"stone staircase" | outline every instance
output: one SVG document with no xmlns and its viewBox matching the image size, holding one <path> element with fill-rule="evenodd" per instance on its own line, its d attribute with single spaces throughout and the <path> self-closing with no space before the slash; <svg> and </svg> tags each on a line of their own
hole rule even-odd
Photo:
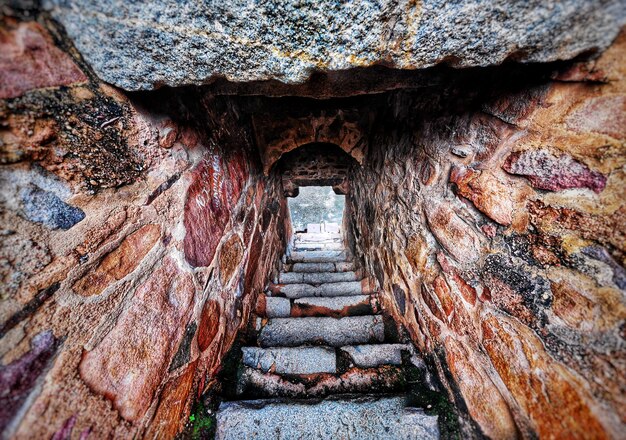
<svg viewBox="0 0 626 440">
<path fill-rule="evenodd" d="M 412 345 L 400 343 L 395 324 L 380 313 L 376 295 L 368 282 L 355 269 L 348 254 L 342 247 L 340 234 L 298 234 L 292 251 L 283 260 L 283 270 L 259 301 L 257 308 L 256 346 L 242 347 L 241 366 L 236 385 L 236 398 L 245 400 L 223 401 L 217 413 L 216 439 L 434 439 L 439 437 L 437 417 L 426 415 L 422 409 L 407 407 L 404 394 L 406 390 L 405 364 L 411 356 L 415 357 Z"/>
</svg>

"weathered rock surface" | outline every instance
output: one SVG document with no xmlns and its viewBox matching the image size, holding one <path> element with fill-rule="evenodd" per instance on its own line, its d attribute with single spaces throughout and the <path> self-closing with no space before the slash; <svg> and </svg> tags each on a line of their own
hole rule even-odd
<svg viewBox="0 0 626 440">
<path fill-rule="evenodd" d="M 74 285 L 74 291 L 85 296 L 89 296 L 98 294 L 105 288 L 114 282 L 121 279 L 134 270 L 159 238 L 160 232 L 160 226 L 152 224 L 144 226 L 125 238 L 119 246 L 110 253 L 104 257 L 97 267 Z"/>
<path fill-rule="evenodd" d="M 271 372 L 279 374 L 299 374 L 332 373 L 336 373 L 336 355 L 334 349 L 323 347 L 280 347 L 271 348 L 243 347 L 243 364 L 249 367 L 255 368 L 265 372 Z"/>
<path fill-rule="evenodd" d="M 290 272 L 279 274 L 279 283 L 284 284 L 295 284 L 299 283 L 310 284 L 333 283 L 338 282 L 356 281 L 358 278 L 355 272 L 349 271 L 351 272 L 328 272 L 318 273 Z"/>
<path fill-rule="evenodd" d="M 361 344 L 373 342 L 382 342 L 384 338 L 384 324 L 381 316 L 355 316 L 338 319 L 323 317 L 289 318 L 278 318 L 270 320 L 268 324 L 263 327 L 259 335 L 259 342 L 263 347 L 274 346 L 296 346 L 308 343 L 321 343 L 335 347 L 353 344 Z"/>
<path fill-rule="evenodd" d="M 288 255 L 288 261 L 292 263 L 333 263 L 344 262 L 347 258 L 346 251 L 294 251 Z"/>
<path fill-rule="evenodd" d="M 54 44 L 51 37 L 45 29 L 36 22 L 17 23 L 5 18 L 0 26 L 5 27 L 0 45 L 0 99 L 16 97 L 29 90 L 45 87 L 62 86 L 87 81 L 86 77 L 67 54 Z"/>
<path fill-rule="evenodd" d="M 291 265 L 286 265 L 294 272 L 303 272 L 307 273 L 324 272 L 348 272 L 354 270 L 354 264 L 350 262 L 338 262 L 334 263 L 295 263 Z"/>
<path fill-rule="evenodd" d="M 70 4 L 57 0 L 46 1 L 54 18 L 62 23 L 78 49 L 102 79 L 126 90 L 152 89 L 165 85 L 203 84 L 221 75 L 232 81 L 248 81 L 274 79 L 289 83 L 304 82 L 314 71 L 334 71 L 380 64 L 399 69 L 418 69 L 446 62 L 460 67 L 497 65 L 508 59 L 526 62 L 542 62 L 571 58 L 583 52 L 606 48 L 617 34 L 624 20 L 624 11 L 620 1 L 567 1 L 556 5 L 538 0 L 520 3 L 508 1 L 487 2 L 478 0 L 458 4 L 437 0 L 391 3 L 370 2 L 338 4 L 330 1 L 280 4 L 200 3 L 181 7 L 173 1 L 134 4 L 85 0 Z"/>
<path fill-rule="evenodd" d="M 189 307 L 194 295 L 193 283 L 189 274 L 181 273 L 173 260 L 166 260 L 163 266 L 154 272 L 150 278 L 138 288 L 129 307 L 120 317 L 116 325 L 99 345 L 84 355 L 80 367 L 81 377 L 94 391 L 105 396 L 113 401 L 116 408 L 125 419 L 135 421 L 143 415 L 153 398 L 154 392 L 166 370 L 168 361 L 173 354 L 177 343 L 180 339 Z"/>
<path fill-rule="evenodd" d="M 558 157 L 545 150 L 514 152 L 507 159 L 503 168 L 510 173 L 525 176 L 535 188 L 556 191 L 573 188 L 588 188 L 597 193 L 601 192 L 606 185 L 606 177 L 599 172 L 593 171 L 583 164 L 564 154 Z"/>
<path fill-rule="evenodd" d="M 354 438 L 363 439 L 439 439 L 437 416 L 426 416 L 422 409 L 404 408 L 405 402 L 404 397 L 391 397 L 381 398 L 364 396 L 338 399 L 326 399 L 319 402 L 283 402 L 279 400 L 265 400 L 222 403 L 218 413 L 216 439 L 236 439 L 240 438 L 261 439 L 275 438 L 284 439 Z"/>
<path fill-rule="evenodd" d="M 408 345 L 400 344 L 378 344 L 376 345 L 359 345 L 342 347 L 341 350 L 347 353 L 354 364 L 358 367 L 366 368 L 371 367 L 375 367 L 381 365 L 401 365 L 402 359 L 401 355 L 403 350 L 408 351 L 409 349 Z"/>
<path fill-rule="evenodd" d="M 361 281 L 352 281 L 348 282 L 340 282 L 326 283 L 316 286 L 309 284 L 279 284 L 270 286 L 271 294 L 282 295 L 288 298 L 319 297 L 352 296 L 367 293 L 363 287 Z"/>
<path fill-rule="evenodd" d="M 354 394 L 393 393 L 405 391 L 406 387 L 406 380 L 404 370 L 397 366 L 384 365 L 376 368 L 351 368 L 340 374 L 321 373 L 310 375 L 281 375 L 269 372 L 265 373 L 255 368 L 245 367 L 242 374 L 238 378 L 237 391 L 240 396 L 252 396 L 260 398 L 274 398 L 278 397 L 301 398 L 318 398 L 336 394 Z"/>
</svg>

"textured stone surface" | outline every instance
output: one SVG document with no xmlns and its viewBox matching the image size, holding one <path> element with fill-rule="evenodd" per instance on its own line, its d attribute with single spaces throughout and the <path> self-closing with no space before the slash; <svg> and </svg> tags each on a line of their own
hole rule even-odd
<svg viewBox="0 0 626 440">
<path fill-rule="evenodd" d="M 265 372 L 272 372 L 278 374 L 299 374 L 332 373 L 336 373 L 336 355 L 334 349 L 320 347 L 266 348 L 268 349 L 253 347 L 243 347 L 243 364 L 249 367 L 255 368 Z"/>
<path fill-rule="evenodd" d="M 222 157 L 216 154 L 207 154 L 194 171 L 193 180 L 188 192 L 185 208 L 185 226 L 187 234 L 184 242 L 186 259 L 194 266 L 206 266 L 210 265 L 216 249 L 229 219 L 230 212 L 240 195 L 241 187 L 245 182 L 247 176 L 244 169 L 243 175 L 238 175 L 235 167 L 226 166 Z"/>
<path fill-rule="evenodd" d="M 17 23 L 5 18 L 0 24 L 3 28 L 0 44 L 0 99 L 17 97 L 29 90 L 46 87 L 62 86 L 80 82 L 84 82 L 88 79 L 67 54 L 55 46 L 49 34 L 42 26 L 35 22 L 26 22 Z"/>
<path fill-rule="evenodd" d="M 321 343 L 335 347 L 353 344 L 360 344 L 374 342 L 381 342 L 384 338 L 384 326 L 381 316 L 356 316 L 338 319 L 323 317 L 291 318 L 278 318 L 270 320 L 261 330 L 259 337 L 259 342 L 263 347 L 276 346 L 295 346 L 307 343 Z"/>
<path fill-rule="evenodd" d="M 288 272 L 279 274 L 279 283 L 283 284 L 294 283 L 315 284 L 328 283 L 352 281 L 356 281 L 358 278 L 355 272 L 335 272 L 313 273 Z"/>
<path fill-rule="evenodd" d="M 296 251 L 288 255 L 288 260 L 293 263 L 318 263 L 341 262 L 345 261 L 348 257 L 344 251 Z"/>
<path fill-rule="evenodd" d="M 509 319 L 492 316 L 484 320 L 482 328 L 485 335 L 485 347 L 505 383 L 522 407 L 530 416 L 540 436 L 548 436 L 555 432 L 566 432 L 573 436 L 580 437 L 588 436 L 598 438 L 607 438 L 605 432 L 594 413 L 585 402 L 589 397 L 587 392 L 563 365 L 554 363 L 542 347 L 540 342 L 529 330 Z M 540 379 L 534 375 L 530 376 L 531 371 L 542 371 L 545 375 Z"/>
<path fill-rule="evenodd" d="M 327 399 L 317 403 L 297 402 L 286 402 L 267 400 L 222 403 L 218 412 L 216 439 L 235 439 L 243 437 L 253 439 L 281 438 L 286 439 L 355 438 L 364 439 L 438 439 L 437 416 L 426 416 L 421 409 L 404 408 L 404 398 L 400 397 L 377 398 L 373 397 L 354 397 L 339 399 Z"/>
<path fill-rule="evenodd" d="M 314 71 L 342 70 L 384 63 L 388 67 L 417 69 L 448 61 L 458 67 L 496 65 L 509 58 L 521 61 L 548 61 L 571 58 L 583 52 L 608 46 L 619 30 L 625 15 L 619 1 L 597 2 L 568 1 L 558 7 L 541 1 L 519 3 L 507 1 L 452 4 L 436 0 L 430 0 L 416 4 L 409 2 L 394 4 L 370 2 L 337 5 L 331 2 L 317 2 L 274 4 L 196 4 L 182 8 L 171 2 L 128 4 L 121 2 L 104 3 L 91 0 L 83 0 L 70 5 L 57 0 L 47 1 L 53 16 L 63 24 L 79 50 L 103 80 L 129 90 L 156 88 L 161 85 L 202 84 L 219 75 L 233 81 L 276 79 L 283 82 L 302 82 Z"/>
<path fill-rule="evenodd" d="M 374 309 L 371 303 L 369 295 L 357 295 L 355 296 L 327 297 L 315 297 L 294 299 L 292 307 L 291 316 L 297 317 L 314 316 L 328 316 L 338 318 L 344 316 L 369 315 L 373 313 Z"/>
<path fill-rule="evenodd" d="M 0 270 L 2 289 L 0 356 L 3 369 L 29 359 L 35 335 L 49 332 L 59 344 L 43 370 L 37 359 L 11 388 L 29 396 L 17 405 L 10 404 L 9 426 L 0 436 L 14 438 L 92 437 L 101 438 L 174 437 L 184 428 L 195 432 L 207 419 L 195 399 L 210 400 L 226 355 L 252 316 L 257 297 L 280 270 L 321 271 L 318 264 L 277 264 L 291 233 L 279 174 L 265 167 L 305 142 L 333 142 L 360 162 L 348 171 L 349 185 L 338 189 L 346 193 L 346 244 L 356 261 L 324 264 L 335 272 L 356 270 L 375 277 L 366 286 L 377 291 L 375 303 L 405 328 L 428 368 L 429 389 L 445 390 L 451 403 L 441 414 L 443 430 L 458 415 L 461 419 L 459 438 L 555 437 L 568 430 L 580 436 L 619 438 L 623 433 L 624 383 L 624 255 L 626 231 L 624 200 L 624 38 L 622 34 L 607 51 L 574 63 L 535 64 L 511 63 L 481 69 L 440 68 L 391 72 L 383 67 L 315 74 L 312 81 L 300 86 L 272 83 L 232 84 L 220 79 L 212 86 L 126 94 L 90 76 L 89 81 L 60 87 L 32 84 L 18 96 L 0 101 Z M 323 395 L 330 392 L 403 391 L 398 367 L 350 370 L 341 353 L 338 374 L 294 379 L 252 369 L 250 393 L 281 389 L 286 396 Z M 68 230 L 28 220 L 22 198 L 32 185 L 86 214 Z M 119 260 L 111 257 L 111 273 L 130 271 L 96 295 L 84 296 L 73 288 L 125 243 L 125 238 L 146 225 L 158 225 L 159 233 Z M 50 42 L 83 67 L 83 62 L 61 28 L 45 14 L 4 5 L 1 11 L 46 29 Z M 543 158 L 549 152 L 545 167 L 514 175 L 503 169 L 512 153 Z M 589 17 L 612 10 L 608 2 L 591 13 L 581 3 L 548 5 L 557 16 L 568 10 Z M 45 53 L 8 51 L 0 56 L 15 67 Z M 15 28 L 3 21 L 0 39 L 14 45 Z M 62 205 L 55 201 L 31 210 L 41 218 Z M 330 100 L 276 97 L 292 93 L 343 98 Z M 597 29 L 568 22 L 569 37 Z M 572 187 L 545 191 L 532 183 L 533 172 L 539 182 Z M 454 170 L 472 170 L 454 184 Z M 185 284 L 182 290 L 168 282 L 170 275 Z M 151 19 L 150 33 L 163 30 Z M 129 73 L 130 63 L 119 63 L 119 69 Z M 410 84 L 410 89 L 380 93 Z M 447 4 L 440 9 L 466 7 Z"/>
<path fill-rule="evenodd" d="M 291 302 L 288 298 L 274 297 L 267 297 L 263 295 L 264 298 L 260 300 L 265 302 L 265 316 L 270 318 L 281 317 L 289 317 L 291 313 Z"/>
<path fill-rule="evenodd" d="M 160 234 L 160 226 L 152 224 L 144 226 L 125 238 L 117 248 L 105 256 L 95 269 L 87 273 L 87 275 L 76 283 L 73 287 L 74 291 L 84 296 L 89 296 L 98 294 L 112 283 L 123 278 L 137 267 L 143 258 L 150 250 L 158 239 Z"/>
<path fill-rule="evenodd" d="M 510 173 L 525 176 L 535 188 L 556 191 L 573 188 L 588 188 L 598 193 L 602 191 L 606 185 L 606 177 L 600 173 L 591 170 L 583 164 L 564 154 L 558 157 L 545 150 L 516 152 L 510 155 L 504 165 L 504 169 Z"/>
<path fill-rule="evenodd" d="M 346 229 L 356 262 L 363 262 L 362 270 L 375 276 L 381 307 L 405 326 L 420 351 L 442 368 L 437 377 L 454 388 L 449 398 L 468 409 L 461 412 L 463 438 L 476 436 L 476 429 L 491 438 L 556 437 L 561 433 L 602 438 L 620 436 L 623 430 L 621 374 L 615 369 L 624 366 L 622 353 L 624 311 L 620 285 L 622 268 L 611 262 L 614 257 L 623 263 L 625 246 L 623 151 L 624 38 L 622 34 L 610 49 L 593 62 L 576 63 L 564 69 L 566 83 L 555 72 L 531 85 L 519 86 L 527 81 L 519 76 L 514 86 L 497 90 L 495 78 L 489 91 L 455 95 L 441 107 L 438 98 L 398 96 L 392 116 L 371 125 L 370 145 L 385 146 L 379 150 L 371 148 L 362 168 L 354 171 L 345 205 L 352 218 Z M 461 111 L 451 110 L 462 102 L 469 104 Z M 470 109 L 478 98 L 479 114 Z M 472 87 L 485 83 L 477 78 Z"/>
<path fill-rule="evenodd" d="M 99 345 L 85 354 L 80 365 L 80 374 L 84 381 L 96 392 L 112 400 L 123 418 L 133 421 L 139 419 L 147 409 L 160 380 L 167 368 L 169 359 L 173 355 L 184 328 L 184 321 L 194 294 L 193 285 L 189 274 L 181 273 L 173 260 L 166 260 L 162 267 L 155 271 L 145 283 L 138 287 L 130 306 L 120 317 L 116 325 Z"/>
<path fill-rule="evenodd" d="M 318 374 L 307 376 L 287 376 L 270 373 L 264 373 L 254 368 L 245 368 L 242 374 L 238 379 L 238 394 L 257 397 L 274 397 L 307 398 L 324 397 L 335 394 L 343 394 L 350 393 L 354 394 L 389 393 L 401 392 L 405 390 L 406 382 L 403 370 L 399 367 L 386 365 L 381 367 L 364 369 L 356 368 L 351 368 L 340 374 Z"/>
<path fill-rule="evenodd" d="M 359 345 L 342 347 L 341 350 L 349 355 L 352 362 L 358 367 L 368 368 L 383 365 L 401 365 L 402 359 L 401 355 L 403 350 L 409 350 L 409 346 L 402 344 L 382 344 L 378 345 Z"/>
<path fill-rule="evenodd" d="M 23 213 L 28 220 L 42 224 L 52 229 L 60 229 L 67 230 L 85 218 L 85 213 L 80 209 L 67 204 L 56 195 L 51 192 L 46 191 L 34 185 L 32 185 L 21 190 L 21 197 Z"/>
<path fill-rule="evenodd" d="M 298 298 L 320 296 L 318 297 L 350 296 L 359 295 L 365 293 L 362 287 L 361 281 L 352 281 L 348 282 L 337 282 L 321 284 L 318 287 L 310 284 L 279 284 L 270 286 L 271 294 L 283 295 L 288 298 Z"/>
<path fill-rule="evenodd" d="M 323 272 L 330 272 L 334 271 L 338 272 L 353 271 L 354 267 L 353 263 L 349 262 L 339 262 L 335 263 L 296 263 L 287 266 L 294 272 L 304 272 L 308 273 Z"/>
<path fill-rule="evenodd" d="M 40 375 L 48 368 L 50 360 L 54 355 L 58 344 L 51 331 L 46 331 L 35 336 L 31 342 L 31 349 L 21 357 L 11 363 L 0 368 L 0 430 L 5 431 L 15 414 L 19 412 L 23 403 L 35 386 Z"/>
</svg>

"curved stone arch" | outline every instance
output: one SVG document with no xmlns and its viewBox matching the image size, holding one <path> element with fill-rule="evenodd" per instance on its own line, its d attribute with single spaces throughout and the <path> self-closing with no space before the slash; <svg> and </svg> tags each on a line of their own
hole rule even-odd
<svg viewBox="0 0 626 440">
<path fill-rule="evenodd" d="M 264 172 L 266 176 L 272 167 L 284 154 L 306 145 L 316 143 L 335 144 L 362 165 L 366 150 L 366 132 L 358 115 L 341 109 L 331 113 L 324 113 L 318 116 L 294 117 L 285 117 L 278 120 L 270 120 L 260 117 L 254 118 L 254 123 L 258 146 L 261 152 Z"/>
<path fill-rule="evenodd" d="M 349 190 L 349 182 L 348 178 L 350 170 L 353 166 L 360 166 L 356 159 L 336 144 L 323 142 L 315 142 L 303 145 L 283 154 L 271 167 L 277 169 L 281 176 L 283 187 L 284 195 L 288 197 L 295 197 L 299 194 L 299 186 L 331 186 L 336 194 L 346 194 Z"/>
</svg>

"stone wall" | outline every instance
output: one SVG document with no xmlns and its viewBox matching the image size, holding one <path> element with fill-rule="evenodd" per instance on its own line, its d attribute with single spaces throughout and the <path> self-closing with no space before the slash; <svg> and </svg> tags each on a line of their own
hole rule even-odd
<svg viewBox="0 0 626 440">
<path fill-rule="evenodd" d="M 423 352 L 458 406 L 469 414 L 463 424 L 467 436 L 481 433 L 492 438 L 619 438 L 623 433 L 626 410 L 624 395 L 626 302 L 624 173 L 626 128 L 626 65 L 624 61 L 626 35 L 622 34 L 598 60 L 557 69 L 542 80 L 518 78 L 518 82 L 469 82 L 460 97 L 453 88 L 431 94 L 394 93 L 389 99 L 389 111 L 378 115 L 368 143 L 381 148 L 371 148 L 362 168 L 355 167 L 347 202 L 352 221 L 348 226 L 359 260 L 381 285 L 383 306 L 403 325 Z"/>
<path fill-rule="evenodd" d="M 238 119 L 236 106 L 227 99 L 196 98 L 189 102 L 185 95 L 128 96 L 98 81 L 52 23 L 41 17 L 36 21 L 4 17 L 0 25 L 0 191 L 0 275 L 3 288 L 0 311 L 0 431 L 5 438 L 109 438 L 171 438 L 185 426 L 193 400 L 213 387 L 217 373 L 239 330 L 247 324 L 250 311 L 284 247 L 285 228 L 289 226 L 280 180 L 275 174 L 265 176 L 250 133 Z"/>
</svg>

